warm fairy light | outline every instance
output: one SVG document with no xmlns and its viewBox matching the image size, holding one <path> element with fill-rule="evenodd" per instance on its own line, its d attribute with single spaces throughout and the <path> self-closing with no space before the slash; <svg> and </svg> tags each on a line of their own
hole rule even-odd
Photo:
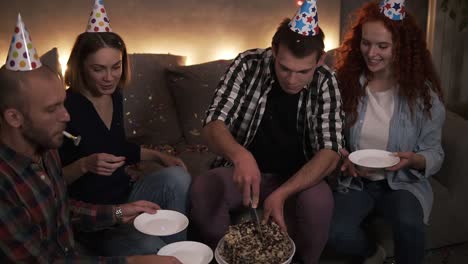
<svg viewBox="0 0 468 264">
<path fill-rule="evenodd" d="M 60 55 L 59 58 L 59 62 L 61 67 L 62 75 L 63 76 L 64 76 L 67 68 L 67 64 L 69 56 L 70 55 L 64 56 L 65 55 Z"/>
<path fill-rule="evenodd" d="M 219 49 L 215 54 L 214 59 L 218 60 L 221 59 L 226 60 L 235 58 L 238 54 L 239 52 L 234 49 L 230 48 Z"/>
<path fill-rule="evenodd" d="M 166 45 L 162 45 L 157 47 L 153 46 L 147 46 L 144 44 L 140 45 L 137 43 L 134 47 L 129 50 L 129 53 L 167 54 L 177 55 L 184 56 L 184 65 L 191 65 L 203 63 L 215 60 L 227 60 L 235 58 L 244 48 L 239 46 L 239 47 L 232 45 L 214 45 L 215 47 L 211 48 L 195 49 L 191 47 L 184 45 L 172 45 L 168 46 Z"/>
<path fill-rule="evenodd" d="M 338 40 L 333 38 L 329 36 L 326 36 L 324 42 L 325 47 L 325 51 L 328 51 L 337 48 L 339 45 Z"/>
<path fill-rule="evenodd" d="M 301 6 L 303 5 L 303 1 L 299 0 L 298 2 L 297 0 L 297 5 L 300 6 Z"/>
<path fill-rule="evenodd" d="M 194 64 L 192 60 L 189 56 L 185 56 L 185 64 L 186 66 L 193 65 Z"/>
<path fill-rule="evenodd" d="M 128 52 L 129 55 L 134 53 L 139 54 L 169 54 L 177 56 L 184 56 L 183 64 L 188 66 L 189 65 L 194 65 L 192 64 L 201 63 L 196 60 L 193 52 L 188 48 L 184 46 L 170 45 L 162 45 L 157 47 L 155 46 L 147 46 L 145 42 L 138 43 L 135 45 L 127 44 L 127 47 L 129 47 Z"/>
<path fill-rule="evenodd" d="M 127 44 L 128 50 L 128 54 L 138 53 L 159 54 L 169 54 L 183 56 L 184 60 L 181 62 L 185 65 L 193 65 L 221 59 L 226 60 L 234 59 L 239 53 L 250 48 L 264 48 L 271 45 L 271 37 L 276 31 L 272 29 L 264 40 L 259 42 L 257 46 L 248 46 L 243 42 L 236 39 L 226 39 L 221 42 L 212 44 L 212 46 L 202 46 L 196 47 L 183 44 L 161 43 L 158 45 L 148 45 L 146 41 L 136 41 L 133 43 Z M 48 46 L 51 47 L 57 47 L 59 55 L 59 61 L 62 72 L 62 76 L 64 76 L 67 69 L 67 63 L 71 52 L 72 46 L 70 43 L 63 42 L 65 43 L 55 43 Z M 338 47 L 338 29 L 332 28 L 325 28 L 326 35 L 325 40 L 325 50 L 327 51 Z M 8 55 L 4 52 L 2 58 Z M 196 42 L 191 44 L 197 44 Z"/>
</svg>

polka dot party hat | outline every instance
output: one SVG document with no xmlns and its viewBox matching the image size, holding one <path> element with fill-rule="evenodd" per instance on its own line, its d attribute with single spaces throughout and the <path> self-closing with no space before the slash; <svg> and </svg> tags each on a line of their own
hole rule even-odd
<svg viewBox="0 0 468 264">
<path fill-rule="evenodd" d="M 93 10 L 90 15 L 87 27 L 86 32 L 112 32 L 109 19 L 107 15 L 107 13 L 103 3 L 103 0 L 95 0 L 94 7 L 93 5 Z"/>
<path fill-rule="evenodd" d="M 296 15 L 292 18 L 289 24 L 290 29 L 296 32 L 305 36 L 314 36 L 319 33 L 318 18 L 317 8 L 316 4 L 317 0 L 305 0 Z"/>
<path fill-rule="evenodd" d="M 29 32 L 26 28 L 23 22 L 20 14 L 18 14 L 17 24 L 15 28 L 14 34 L 12 38 L 8 55 L 7 60 L 5 66 L 8 70 L 17 71 L 30 71 L 38 68 L 42 66 L 38 55 L 36 50 L 33 45 Z"/>
<path fill-rule="evenodd" d="M 384 15 L 393 20 L 399 21 L 404 19 L 406 14 L 405 7 L 405 0 L 382 0 L 380 3 L 380 10 Z"/>
</svg>

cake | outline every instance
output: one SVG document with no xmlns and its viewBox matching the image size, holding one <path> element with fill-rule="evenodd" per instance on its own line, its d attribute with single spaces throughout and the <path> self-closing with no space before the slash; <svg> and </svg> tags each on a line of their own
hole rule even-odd
<svg viewBox="0 0 468 264">
<path fill-rule="evenodd" d="M 222 258 L 229 264 L 280 264 L 286 261 L 293 253 L 293 243 L 287 235 L 281 231 L 279 226 L 273 222 L 260 225 L 263 237 L 263 239 L 259 236 L 257 227 L 254 222 L 250 221 L 235 225 L 230 226 L 228 231 L 224 237 L 224 242 L 219 250 Z"/>
</svg>

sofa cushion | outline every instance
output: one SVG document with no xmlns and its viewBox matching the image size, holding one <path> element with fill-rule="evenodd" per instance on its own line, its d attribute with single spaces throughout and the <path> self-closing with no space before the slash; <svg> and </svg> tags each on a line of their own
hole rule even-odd
<svg viewBox="0 0 468 264">
<path fill-rule="evenodd" d="M 175 67 L 167 70 L 167 82 L 175 101 L 179 117 L 180 125 L 187 143 L 192 144 L 204 144 L 200 134 L 206 110 L 212 98 L 215 89 L 224 73 L 230 64 L 231 60 L 219 60 L 211 62 L 196 65 Z"/>
<path fill-rule="evenodd" d="M 144 147 L 156 149 L 161 152 L 179 157 L 185 164 L 189 173 L 193 178 L 209 170 L 211 165 L 216 157 L 214 153 L 208 151 L 208 147 L 201 145 L 189 145 L 182 142 L 172 146 L 168 145 L 150 146 L 144 146 Z M 155 171 L 161 170 L 164 166 L 157 162 L 151 161 L 142 161 L 134 165 L 127 166 L 126 170 L 129 173 L 137 175 L 141 177 Z"/>
<path fill-rule="evenodd" d="M 59 57 L 57 48 L 52 48 L 52 49 L 43 54 L 40 58 L 41 63 L 45 65 L 55 72 L 57 72 L 60 76 L 62 79 L 62 71 L 61 66 L 59 61 Z"/>
<path fill-rule="evenodd" d="M 178 157 L 182 159 L 186 166 L 192 178 L 194 178 L 208 171 L 216 157 L 214 153 L 208 151 L 207 148 L 201 145 L 197 145 L 197 147 L 193 147 L 193 145 L 187 145 L 187 149 L 183 150 L 179 148 L 177 149 L 181 151 L 178 156 Z"/>
<path fill-rule="evenodd" d="M 448 188 L 450 192 L 457 193 L 465 193 L 468 182 L 468 177 L 465 177 L 466 173 L 468 170 L 468 164 L 466 161 L 466 149 L 468 145 L 468 139 L 466 136 L 466 131 L 468 131 L 468 121 L 460 116 L 450 111 L 446 111 L 446 118 L 442 132 L 442 144 L 445 154 L 444 162 L 439 172 L 432 177 L 437 179 L 439 183 Z"/>
<path fill-rule="evenodd" d="M 182 133 L 179 124 L 173 98 L 167 87 L 165 77 L 165 69 L 182 64 L 184 57 L 165 54 L 130 54 L 129 59 L 132 70 L 132 79 L 128 87 L 124 88 L 124 117 L 127 137 L 133 142 L 140 144 L 148 144 L 155 145 L 176 143 L 182 139 Z"/>
<path fill-rule="evenodd" d="M 430 180 L 434 195 L 434 202 L 431 213 L 429 223 L 427 227 L 426 248 L 436 248 L 455 243 L 458 243 L 466 237 L 466 232 L 467 228 L 462 228 L 462 223 L 466 221 L 466 217 L 467 215 L 466 210 L 459 211 L 456 207 L 457 202 L 455 197 L 449 190 L 449 189 L 442 185 L 437 179 L 431 178 Z M 456 228 L 448 228 L 452 226 Z M 459 222 L 459 224 L 455 223 Z"/>
<path fill-rule="evenodd" d="M 449 105 L 447 108 L 454 112 L 463 117 L 463 118 L 468 120 L 468 101 L 463 101 L 465 102 L 460 102 L 453 104 Z"/>
</svg>

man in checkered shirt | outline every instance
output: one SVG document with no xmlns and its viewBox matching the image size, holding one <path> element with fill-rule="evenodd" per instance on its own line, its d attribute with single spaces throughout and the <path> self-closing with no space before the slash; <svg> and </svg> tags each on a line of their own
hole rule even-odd
<svg viewBox="0 0 468 264">
<path fill-rule="evenodd" d="M 220 81 L 207 112 L 203 133 L 210 149 L 219 155 L 213 169 L 193 180 L 191 195 L 192 205 L 191 214 L 193 226 L 203 241 L 212 247 L 222 238 L 231 223 L 231 214 L 250 204 L 251 198 L 253 206 L 263 205 L 263 221 L 272 220 L 290 235 L 296 243 L 299 255 L 304 263 L 317 263 L 328 237 L 329 224 L 333 208 L 333 197 L 330 189 L 324 178 L 334 170 L 340 158 L 339 151 L 343 144 L 343 115 L 340 96 L 334 72 L 322 63 L 324 59 L 324 33 L 317 27 L 315 35 L 305 35 L 291 29 L 291 20 L 285 18 L 272 39 L 272 48 L 248 50 L 238 55 Z"/>
<path fill-rule="evenodd" d="M 94 205 L 68 199 L 61 163 L 56 149 L 61 145 L 66 122 L 71 120 L 64 106 L 65 92 L 63 83 L 56 73 L 45 66 L 29 71 L 12 71 L 4 67 L 0 68 L 0 257 L 1 263 L 141 263 L 181 264 L 176 258 L 156 255 L 107 257 L 78 255 L 75 245 L 72 227 L 82 230 L 99 230 L 123 223 L 129 224 L 138 215 L 143 212 L 154 213 L 159 209 L 158 205 L 148 201 L 140 201 L 119 205 Z"/>
</svg>

